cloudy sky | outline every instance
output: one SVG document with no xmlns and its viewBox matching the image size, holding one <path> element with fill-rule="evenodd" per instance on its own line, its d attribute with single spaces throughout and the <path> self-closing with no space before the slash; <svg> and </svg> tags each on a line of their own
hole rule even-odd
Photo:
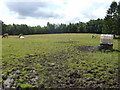
<svg viewBox="0 0 120 90">
<path fill-rule="evenodd" d="M 86 22 L 90 20 L 91 19 L 104 18 L 106 14 L 106 10 L 108 9 L 110 5 L 113 0 L 6 0 L 0 0 L 0 20 L 1 20 L 6 24 L 14 24 L 12 23 L 19 24 L 25 24 L 34 26 L 35 25 L 39 25 L 43 26 L 47 24 L 47 22 L 58 24 L 61 23 L 65 23 L 67 24 L 71 22 L 71 23 L 75 23 L 80 21 L 82 22 Z M 118 2 L 120 0 L 114 0 Z"/>
</svg>

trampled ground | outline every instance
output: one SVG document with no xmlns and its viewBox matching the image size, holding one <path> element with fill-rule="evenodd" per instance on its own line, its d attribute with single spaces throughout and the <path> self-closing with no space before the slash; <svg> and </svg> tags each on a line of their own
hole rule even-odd
<svg viewBox="0 0 120 90">
<path fill-rule="evenodd" d="M 98 46 L 99 45 L 100 37 L 98 34 L 96 38 L 91 38 L 91 34 L 44 34 L 42 35 L 29 35 L 25 36 L 25 39 L 20 39 L 16 36 L 11 36 L 7 39 L 2 39 L 2 67 L 3 71 L 2 78 L 3 88 L 31 88 L 35 87 L 46 88 L 96 88 L 100 87 L 103 88 L 118 88 L 118 53 L 120 53 L 118 49 L 118 41 L 114 39 L 114 51 L 112 52 L 102 52 L 97 50 L 96 46 Z"/>
</svg>

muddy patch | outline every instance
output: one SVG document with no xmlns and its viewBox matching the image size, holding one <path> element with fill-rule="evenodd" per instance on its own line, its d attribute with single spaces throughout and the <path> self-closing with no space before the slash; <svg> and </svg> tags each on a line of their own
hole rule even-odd
<svg viewBox="0 0 120 90">
<path fill-rule="evenodd" d="M 78 51 L 84 51 L 93 52 L 98 51 L 98 46 L 78 46 L 76 47 Z"/>
<path fill-rule="evenodd" d="M 120 52 L 120 50 L 111 49 L 113 50 L 107 49 L 100 49 L 100 46 L 76 46 L 77 50 L 81 52 L 82 51 L 86 52 L 84 51 L 89 52 L 95 52 L 108 53 L 116 52 Z"/>
</svg>

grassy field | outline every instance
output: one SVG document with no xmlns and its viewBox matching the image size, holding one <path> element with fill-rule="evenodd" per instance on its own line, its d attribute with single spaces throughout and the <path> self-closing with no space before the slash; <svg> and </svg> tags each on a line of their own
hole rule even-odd
<svg viewBox="0 0 120 90">
<path fill-rule="evenodd" d="M 44 88 L 91 88 L 89 87 L 98 88 L 98 87 L 105 88 L 118 88 L 118 52 L 118 41 L 114 39 L 114 47 L 113 45 L 114 51 L 112 52 L 106 52 L 98 51 L 98 50 L 94 48 L 99 45 L 100 39 L 100 35 L 96 34 L 97 38 L 91 38 L 91 34 L 42 34 L 40 35 L 27 35 L 26 34 L 25 39 L 19 39 L 18 36 L 11 36 L 10 35 L 8 39 L 2 39 L 2 64 L 3 72 L 2 77 L 3 81 L 2 81 L 4 89 L 5 88 L 33 88 L 37 87 Z"/>
</svg>

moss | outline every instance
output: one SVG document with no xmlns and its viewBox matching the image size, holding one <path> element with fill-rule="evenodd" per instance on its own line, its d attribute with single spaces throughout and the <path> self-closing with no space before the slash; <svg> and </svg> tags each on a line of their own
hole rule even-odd
<svg viewBox="0 0 120 90">
<path fill-rule="evenodd" d="M 20 81 L 21 83 L 24 82 L 24 79 L 19 79 L 19 83 Z"/>
<path fill-rule="evenodd" d="M 23 71 L 22 73 L 23 75 L 27 74 L 27 71 Z"/>
<path fill-rule="evenodd" d="M 28 84 L 20 84 L 18 85 L 22 88 L 32 88 L 32 85 Z"/>
</svg>

